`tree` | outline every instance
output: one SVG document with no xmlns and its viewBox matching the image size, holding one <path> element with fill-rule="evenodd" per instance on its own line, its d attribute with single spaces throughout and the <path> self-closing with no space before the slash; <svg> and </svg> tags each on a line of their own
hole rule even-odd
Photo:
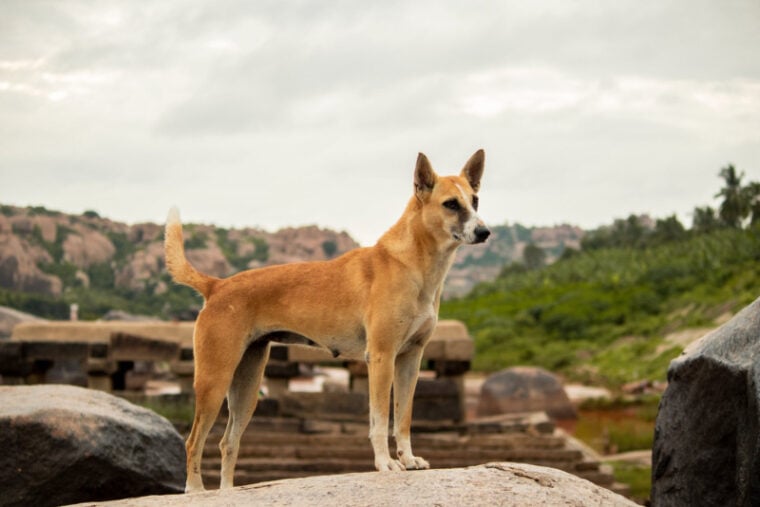
<svg viewBox="0 0 760 507">
<path fill-rule="evenodd" d="M 760 223 L 760 183 L 756 182 L 750 182 L 747 186 L 743 188 L 744 198 L 747 201 L 749 209 L 749 214 L 751 218 L 750 224 L 755 225 Z"/>
<path fill-rule="evenodd" d="M 741 183 L 744 173 L 738 174 L 733 164 L 730 164 L 720 170 L 719 176 L 725 180 L 725 186 L 714 196 L 724 198 L 719 208 L 719 218 L 728 226 L 734 228 L 741 228 L 743 219 L 749 214 L 749 203 L 747 193 L 743 191 Z"/>
<path fill-rule="evenodd" d="M 692 226 L 692 230 L 699 233 L 708 233 L 720 227 L 720 222 L 716 215 L 715 210 L 709 206 L 703 207 L 695 207 L 693 213 Z"/>
<path fill-rule="evenodd" d="M 523 252 L 523 258 L 526 268 L 533 270 L 534 269 L 538 269 L 544 266 L 546 258 L 544 250 L 532 243 L 529 243 L 525 248 Z"/>
<path fill-rule="evenodd" d="M 664 219 L 657 219 L 653 235 L 655 242 L 662 243 L 676 241 L 683 239 L 686 235 L 685 229 L 678 219 L 675 214 L 674 214 Z"/>
</svg>

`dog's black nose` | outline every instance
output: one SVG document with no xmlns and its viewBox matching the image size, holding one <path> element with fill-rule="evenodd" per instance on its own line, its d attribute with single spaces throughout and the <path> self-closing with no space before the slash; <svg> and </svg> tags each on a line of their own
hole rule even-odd
<svg viewBox="0 0 760 507">
<path fill-rule="evenodd" d="M 483 226 L 479 226 L 475 228 L 474 232 L 476 239 L 475 243 L 480 243 L 485 242 L 490 235 L 490 231 L 487 227 Z"/>
</svg>

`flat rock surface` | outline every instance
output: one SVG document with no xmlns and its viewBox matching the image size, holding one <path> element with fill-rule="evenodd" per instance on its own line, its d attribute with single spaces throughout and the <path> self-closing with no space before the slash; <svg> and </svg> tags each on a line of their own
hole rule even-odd
<svg viewBox="0 0 760 507">
<path fill-rule="evenodd" d="M 297 506 L 430 506 L 453 507 L 484 505 L 491 506 L 632 506 L 636 504 L 621 496 L 570 474 L 554 469 L 524 464 L 506 463 L 490 463 L 466 468 L 417 471 L 399 473 L 385 472 L 354 473 L 267 482 L 224 490 L 182 495 L 153 496 L 101 503 L 85 503 L 80 506 L 199 506 L 208 507 L 238 505 Z"/>
</svg>

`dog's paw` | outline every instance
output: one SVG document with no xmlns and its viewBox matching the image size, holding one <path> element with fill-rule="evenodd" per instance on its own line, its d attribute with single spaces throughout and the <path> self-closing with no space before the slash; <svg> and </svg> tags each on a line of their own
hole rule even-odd
<svg viewBox="0 0 760 507">
<path fill-rule="evenodd" d="M 377 470 L 382 472 L 387 471 L 404 471 L 405 469 L 404 465 L 400 461 L 392 459 L 389 457 L 385 459 L 375 459 L 375 467 Z"/>
<path fill-rule="evenodd" d="M 415 470 L 430 469 L 430 464 L 424 459 L 419 457 L 413 456 L 400 456 L 400 460 L 402 464 L 406 470 Z"/>
</svg>

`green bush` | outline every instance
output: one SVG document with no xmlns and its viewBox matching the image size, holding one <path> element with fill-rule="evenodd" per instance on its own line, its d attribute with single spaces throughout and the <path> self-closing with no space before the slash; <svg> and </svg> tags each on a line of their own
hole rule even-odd
<svg viewBox="0 0 760 507">
<path fill-rule="evenodd" d="M 579 252 L 542 269 L 531 271 L 515 267 L 505 268 L 495 281 L 477 286 L 468 296 L 442 303 L 440 317 L 464 320 L 476 341 L 474 368 L 488 371 L 526 363 L 557 370 L 571 378 L 588 378 L 589 371 L 597 378 L 615 385 L 642 378 L 664 379 L 668 362 L 681 351 L 677 348 L 658 349 L 665 334 L 674 328 L 709 325 L 717 315 L 716 311 L 737 310 L 760 296 L 760 229 L 724 229 L 639 248 L 599 248 Z M 633 340 L 612 346 L 622 337 L 638 337 Z"/>
</svg>

